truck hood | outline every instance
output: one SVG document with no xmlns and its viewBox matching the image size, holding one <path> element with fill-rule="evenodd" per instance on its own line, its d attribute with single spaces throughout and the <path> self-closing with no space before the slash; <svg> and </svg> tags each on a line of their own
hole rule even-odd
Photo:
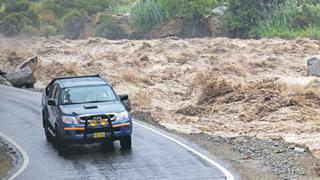
<svg viewBox="0 0 320 180">
<path fill-rule="evenodd" d="M 121 112 L 126 111 L 125 107 L 118 101 L 113 101 L 113 102 L 93 103 L 80 104 L 66 105 L 60 105 L 60 108 L 63 114 L 74 115 L 78 116 L 76 115 L 93 114 L 114 113 L 118 113 Z"/>
</svg>

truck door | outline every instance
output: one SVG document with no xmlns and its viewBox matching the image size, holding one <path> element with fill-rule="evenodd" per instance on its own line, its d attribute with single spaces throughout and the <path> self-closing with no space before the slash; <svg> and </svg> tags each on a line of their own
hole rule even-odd
<svg viewBox="0 0 320 180">
<path fill-rule="evenodd" d="M 56 116 L 57 106 L 49 106 L 48 104 L 48 117 L 49 121 L 52 126 L 53 128 L 56 121 Z M 49 94 L 48 99 L 55 99 L 55 97 L 58 91 L 58 85 L 56 84 L 54 84 L 50 93 Z"/>
</svg>

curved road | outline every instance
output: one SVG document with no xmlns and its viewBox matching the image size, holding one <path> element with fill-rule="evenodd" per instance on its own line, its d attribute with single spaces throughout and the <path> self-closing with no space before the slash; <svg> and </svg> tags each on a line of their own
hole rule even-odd
<svg viewBox="0 0 320 180">
<path fill-rule="evenodd" d="M 60 157 L 54 147 L 46 141 L 42 127 L 41 120 L 41 94 L 33 92 L 8 87 L 0 85 L 0 131 L 8 136 L 20 145 L 27 153 L 30 159 L 30 162 L 26 169 L 16 179 L 32 180 L 35 179 L 117 179 L 218 179 L 226 179 L 225 174 L 217 168 L 192 152 L 148 129 L 137 125 L 134 126 L 133 140 L 133 147 L 131 151 L 124 152 L 120 150 L 119 143 L 115 142 L 115 147 L 113 152 L 106 152 L 102 151 L 99 145 L 74 146 L 70 148 L 71 154 L 66 157 Z"/>
</svg>

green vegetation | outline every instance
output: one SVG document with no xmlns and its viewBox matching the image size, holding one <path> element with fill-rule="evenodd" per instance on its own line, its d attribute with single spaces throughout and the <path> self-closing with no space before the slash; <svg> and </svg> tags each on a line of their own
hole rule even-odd
<svg viewBox="0 0 320 180">
<path fill-rule="evenodd" d="M 221 1 L 215 0 L 157 0 L 165 12 L 168 17 L 180 17 L 189 19 L 196 15 L 200 14 L 205 16 L 206 15 L 210 14 L 210 13 L 214 6 L 218 4 Z"/>
<path fill-rule="evenodd" d="M 109 16 L 105 15 L 101 17 L 101 21 L 98 25 L 95 30 L 95 36 L 100 37 L 102 37 L 110 39 L 116 39 L 125 37 L 125 34 L 120 26 L 116 23 L 115 19 L 111 16 Z"/>
<path fill-rule="evenodd" d="M 109 11 L 110 8 L 114 8 L 118 4 L 120 5 L 128 1 L 122 0 L 123 1 L 111 0 L 36 0 L 0 0 L 0 32 L 7 36 L 12 36 L 21 34 L 28 35 L 41 35 L 48 36 L 60 34 L 67 38 L 73 39 L 81 37 L 85 30 L 86 23 L 91 20 L 90 18 L 101 12 Z"/>
<path fill-rule="evenodd" d="M 229 0 L 228 4 L 229 10 L 227 20 L 227 28 L 233 37 L 247 37 L 251 31 L 261 19 L 264 19 L 270 11 L 271 11 L 280 4 L 284 0 Z"/>
<path fill-rule="evenodd" d="M 0 0 L 0 33 L 9 36 L 21 35 L 32 36 L 49 36 L 62 35 L 66 38 L 74 39 L 92 35 L 102 37 L 113 39 L 129 37 L 128 32 L 131 32 L 144 34 L 165 21 L 172 19 L 178 19 L 183 20 L 184 24 L 192 28 L 200 26 L 206 26 L 206 18 L 212 15 L 212 9 L 222 5 L 227 7 L 227 11 L 222 16 L 220 24 L 222 29 L 232 37 L 248 38 L 249 37 L 278 37 L 287 38 L 306 37 L 320 39 L 320 0 L 64 0 Z M 129 24 L 123 25 L 128 20 Z M 124 21 L 121 17 L 127 18 Z M 126 16 L 130 13 L 129 17 Z"/>
<path fill-rule="evenodd" d="M 264 19 L 259 22 L 253 32 L 254 33 L 260 35 L 264 37 L 279 37 L 286 38 L 305 37 L 320 38 L 320 20 L 319 22 L 320 14 L 320 4 L 306 3 L 301 3 L 294 1 L 287 1 L 286 3 L 280 6 L 275 10 L 271 13 Z"/>
<path fill-rule="evenodd" d="M 79 37 L 80 35 L 84 30 L 86 19 L 86 14 L 84 11 L 80 12 L 76 10 L 72 10 L 64 16 L 63 21 L 63 35 L 67 38 L 71 39 L 75 39 Z"/>
<path fill-rule="evenodd" d="M 159 24 L 164 21 L 166 17 L 164 12 L 161 8 L 158 2 L 151 0 L 148 0 L 144 1 L 139 1 L 131 10 L 131 23 L 134 28 L 140 31 L 146 31 Z"/>
<path fill-rule="evenodd" d="M 319 23 L 320 13 L 320 0 L 229 0 L 229 11 L 227 21 L 227 28 L 232 36 L 245 38 L 250 37 L 271 37 L 292 38 L 301 37 L 320 38 L 320 21 Z"/>
</svg>

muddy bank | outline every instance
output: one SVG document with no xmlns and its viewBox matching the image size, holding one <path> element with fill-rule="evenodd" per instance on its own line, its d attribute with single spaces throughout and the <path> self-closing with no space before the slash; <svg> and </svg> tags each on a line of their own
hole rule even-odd
<svg viewBox="0 0 320 180">
<path fill-rule="evenodd" d="M 12 161 L 13 161 L 11 156 L 8 154 L 9 150 L 5 143 L 0 140 L 0 179 L 4 178 L 7 174 L 11 168 L 12 166 Z"/>
</svg>

